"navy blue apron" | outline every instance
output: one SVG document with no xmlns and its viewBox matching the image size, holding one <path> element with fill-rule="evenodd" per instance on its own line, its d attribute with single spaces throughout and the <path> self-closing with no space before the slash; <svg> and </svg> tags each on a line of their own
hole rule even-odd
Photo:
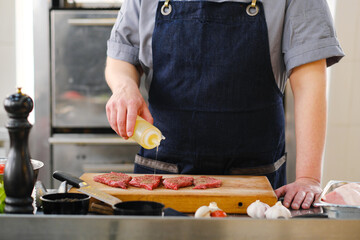
<svg viewBox="0 0 360 240">
<path fill-rule="evenodd" d="M 237 174 L 266 175 L 275 189 L 285 184 L 285 140 L 283 96 L 275 81 L 270 60 L 267 27 L 262 3 L 256 3 L 256 7 L 247 12 L 250 3 L 195 1 L 172 1 L 164 8 L 164 1 L 159 2 L 152 44 L 154 73 L 149 93 L 149 107 L 154 119 L 154 125 L 158 127 L 166 138 L 161 144 L 156 157 L 156 149 L 151 150 L 141 149 L 135 160 L 135 173 L 161 173 L 202 174 L 220 175 L 227 174 Z M 259 10 L 257 14 L 248 15 L 257 9 Z"/>
</svg>

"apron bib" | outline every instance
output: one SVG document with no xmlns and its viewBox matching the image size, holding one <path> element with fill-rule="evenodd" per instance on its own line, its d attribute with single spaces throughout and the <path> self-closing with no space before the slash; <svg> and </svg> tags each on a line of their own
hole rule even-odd
<svg viewBox="0 0 360 240">
<path fill-rule="evenodd" d="M 160 129 L 166 138 L 160 145 L 156 161 L 156 150 L 141 149 L 135 160 L 135 172 L 140 173 L 157 173 L 212 174 L 267 175 L 274 189 L 285 184 L 285 140 L 283 96 L 275 82 L 270 59 L 267 27 L 262 2 L 251 7 L 251 3 L 195 1 L 161 1 L 158 6 L 152 44 L 154 72 L 149 94 L 149 107 L 154 119 L 154 125 Z"/>
</svg>

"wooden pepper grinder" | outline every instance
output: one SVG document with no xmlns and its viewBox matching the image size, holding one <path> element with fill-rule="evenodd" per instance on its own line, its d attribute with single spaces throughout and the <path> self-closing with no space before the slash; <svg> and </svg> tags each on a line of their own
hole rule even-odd
<svg viewBox="0 0 360 240">
<path fill-rule="evenodd" d="M 30 130 L 32 126 L 28 121 L 27 118 L 33 107 L 33 100 L 27 95 L 22 93 L 20 88 L 18 88 L 18 92 L 7 97 L 4 102 L 4 107 L 8 114 L 9 119 L 6 125 L 9 132 L 10 140 L 10 148 L 4 174 L 4 186 L 6 195 L 5 204 L 5 213 L 18 213 L 33 214 L 34 209 L 32 204 L 33 200 L 31 196 L 34 185 L 34 173 L 30 158 L 28 146 L 28 138 Z"/>
</svg>

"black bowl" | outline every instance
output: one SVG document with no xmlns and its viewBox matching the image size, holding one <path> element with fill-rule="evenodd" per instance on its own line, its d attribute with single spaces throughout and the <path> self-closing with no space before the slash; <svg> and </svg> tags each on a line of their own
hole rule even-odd
<svg viewBox="0 0 360 240">
<path fill-rule="evenodd" d="M 40 198 L 42 202 L 43 210 L 44 214 L 70 214 L 85 215 L 88 213 L 89 203 L 90 198 L 88 195 L 79 193 L 55 193 L 51 194 L 47 194 L 41 197 Z"/>
<path fill-rule="evenodd" d="M 34 177 L 34 185 L 36 181 L 38 176 L 39 170 L 41 168 L 44 166 L 44 163 L 38 160 L 31 159 L 32 167 L 33 167 Z M 0 164 L 6 164 L 7 160 L 7 158 L 0 158 Z"/>
<path fill-rule="evenodd" d="M 114 214 L 117 215 L 133 215 L 152 216 L 161 216 L 163 211 L 164 205 L 161 203 L 149 201 L 125 201 L 127 202 L 122 202 L 114 205 Z"/>
</svg>

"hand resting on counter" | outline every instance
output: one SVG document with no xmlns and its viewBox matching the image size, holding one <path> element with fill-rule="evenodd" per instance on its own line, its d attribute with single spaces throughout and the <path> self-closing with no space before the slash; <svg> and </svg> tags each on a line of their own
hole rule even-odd
<svg viewBox="0 0 360 240">
<path fill-rule="evenodd" d="M 319 182 L 314 179 L 308 178 L 299 178 L 294 182 L 283 186 L 275 190 L 277 197 L 284 197 L 283 205 L 288 208 L 291 206 L 292 209 L 300 209 L 300 207 L 304 209 L 309 209 L 314 202 L 320 195 L 322 191 L 321 187 Z"/>
</svg>

